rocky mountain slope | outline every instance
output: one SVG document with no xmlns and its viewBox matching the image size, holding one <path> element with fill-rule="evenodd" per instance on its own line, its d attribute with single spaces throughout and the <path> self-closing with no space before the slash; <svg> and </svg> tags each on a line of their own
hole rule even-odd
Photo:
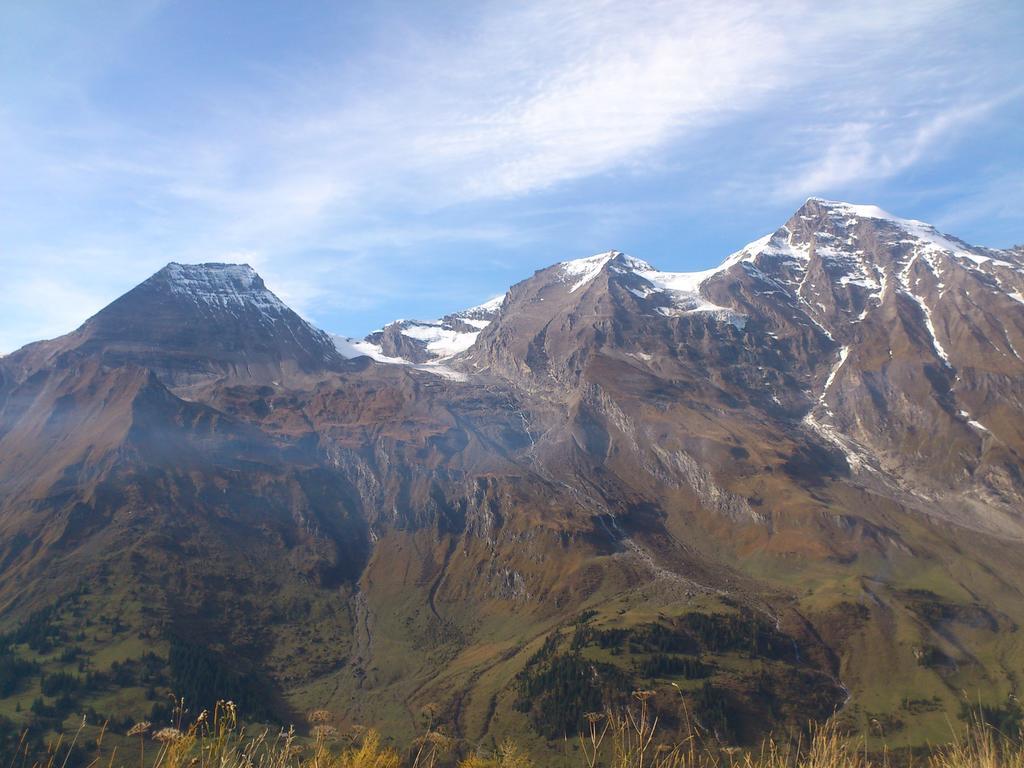
<svg viewBox="0 0 1024 768">
<path fill-rule="evenodd" d="M 1024 653 L 1017 629 L 1024 616 L 1024 418 L 1024 253 L 978 248 L 875 208 L 811 199 L 779 229 L 701 273 L 667 273 L 617 251 L 554 265 L 513 286 L 498 300 L 430 322 L 398 321 L 360 341 L 323 334 L 282 305 L 248 266 L 171 264 L 64 338 L 34 344 L 0 360 L 0 616 L 12 628 L 43 611 L 59 637 L 84 601 L 115 615 L 158 651 L 188 638 L 233 674 L 256 669 L 280 718 L 317 706 L 400 733 L 418 729 L 424 707 L 456 735 L 475 740 L 531 732 L 543 751 L 553 711 L 569 733 L 584 712 L 632 687 L 653 688 L 666 724 L 681 716 L 682 702 L 728 739 L 751 740 L 768 727 L 825 717 L 837 708 L 853 728 L 885 721 L 888 735 L 912 744 L 940 737 L 964 690 L 981 691 L 997 708 L 1024 675 Z M 81 651 L 105 659 L 121 641 L 98 632 L 82 632 Z M 544 680 L 575 680 L 556 695 Z"/>
</svg>

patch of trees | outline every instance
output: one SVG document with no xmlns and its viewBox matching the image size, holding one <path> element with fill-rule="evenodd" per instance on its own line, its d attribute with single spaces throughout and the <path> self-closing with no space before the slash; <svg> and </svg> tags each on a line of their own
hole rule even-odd
<svg viewBox="0 0 1024 768">
<path fill-rule="evenodd" d="M 166 672 L 166 661 L 155 653 L 147 652 L 140 658 L 112 662 L 109 671 L 88 671 L 83 675 L 75 675 L 62 671 L 42 675 L 40 679 L 40 688 L 42 695 L 50 697 L 71 696 L 98 692 L 111 688 L 120 689 L 137 686 L 153 689 L 157 686 L 166 687 L 169 681 Z M 80 671 L 84 671 L 85 665 L 84 660 L 79 666 Z"/>
<path fill-rule="evenodd" d="M 764 709 L 764 716 L 773 721 L 786 718 L 787 714 L 804 725 L 807 719 L 830 716 L 841 701 L 842 692 L 831 679 L 812 670 L 788 668 L 784 670 L 777 669 L 772 672 L 762 669 L 748 678 L 744 699 L 751 704 L 760 704 Z"/>
<path fill-rule="evenodd" d="M 776 629 L 775 625 L 745 609 L 738 614 L 712 614 L 690 613 L 681 618 L 683 625 L 698 638 L 704 649 L 714 653 L 733 652 L 745 652 L 751 657 L 795 662 L 799 660 L 799 653 L 794 639 Z"/>
<path fill-rule="evenodd" d="M 557 650 L 560 638 L 558 631 L 552 633 L 547 637 L 542 645 L 526 662 L 525 668 L 530 668 L 542 664 L 551 658 Z"/>
<path fill-rule="evenodd" d="M 801 724 L 811 719 L 817 720 L 831 717 L 846 697 L 846 691 L 827 674 L 811 668 L 786 666 L 769 671 L 763 669 L 749 680 L 752 685 L 747 695 L 751 701 L 763 704 L 769 716 L 774 719 L 788 716 Z"/>
<path fill-rule="evenodd" d="M 930 699 L 904 697 L 900 704 L 901 708 L 915 715 L 927 712 L 943 711 L 944 707 L 942 698 L 934 696 Z"/>
<path fill-rule="evenodd" d="M 556 655 L 553 651 L 543 655 L 537 654 L 517 676 L 515 684 L 517 696 L 515 706 L 519 711 L 527 713 L 536 731 L 545 738 L 556 739 L 578 733 L 584 726 L 585 714 L 593 712 L 600 712 L 623 701 L 634 686 L 630 676 L 613 665 L 587 660 L 577 652 Z"/>
<path fill-rule="evenodd" d="M 687 679 L 700 679 L 710 677 L 715 668 L 697 658 L 686 656 L 673 656 L 661 654 L 655 654 L 635 664 L 637 672 L 641 677 L 649 679 L 675 677 L 681 677 Z"/>
<path fill-rule="evenodd" d="M 82 686 L 82 679 L 65 672 L 58 672 L 41 676 L 40 687 L 41 692 L 44 696 L 53 697 L 66 695 L 69 696 L 75 694 Z"/>
<path fill-rule="evenodd" d="M 613 653 L 620 651 L 627 646 L 632 653 L 683 653 L 692 654 L 699 653 L 701 647 L 690 634 L 675 627 L 670 627 L 657 623 L 649 623 L 626 629 L 621 628 L 601 629 L 587 625 L 577 627 L 571 645 L 573 649 L 581 649 L 589 645 L 595 645 L 603 649 L 612 649 Z"/>
<path fill-rule="evenodd" d="M 148 699 L 156 700 L 151 715 L 168 715 L 159 721 L 169 720 L 169 707 L 157 693 L 156 686 L 167 688 L 166 660 L 150 652 L 139 658 L 113 662 L 109 670 L 101 671 L 86 670 L 87 664 L 83 658 L 79 662 L 79 674 L 62 671 L 39 675 L 40 695 L 31 703 L 30 710 L 33 716 L 27 725 L 30 736 L 57 729 L 68 715 L 82 712 L 82 699 L 107 689 L 146 686 Z M 13 694 L 23 679 L 39 673 L 39 666 L 8 655 L 0 658 L 0 696 Z M 112 730 L 118 731 L 118 722 L 125 721 L 128 729 L 135 722 L 132 717 L 101 716 L 90 707 L 89 722 L 96 723 L 109 722 Z M 16 677 L 4 677 L 4 670 L 15 668 L 9 665 L 19 665 Z"/>
<path fill-rule="evenodd" d="M 19 690 L 23 681 L 37 673 L 39 668 L 36 663 L 20 658 L 9 645 L 0 645 L 0 698 L 6 698 Z"/>
<path fill-rule="evenodd" d="M 578 648 L 593 644 L 603 649 L 611 649 L 619 652 L 631 635 L 631 631 L 627 629 L 601 629 L 590 627 L 586 627 L 577 631 L 573 641 L 574 646 Z"/>
<path fill-rule="evenodd" d="M 799 662 L 799 651 L 794 639 L 776 629 L 772 623 L 748 610 L 742 610 L 736 614 L 715 613 L 711 614 L 692 612 L 666 623 L 658 622 L 642 624 L 631 628 L 600 629 L 586 624 L 578 624 L 572 642 L 572 649 L 581 649 L 588 645 L 595 645 L 615 652 L 627 647 L 631 653 L 680 654 L 698 655 L 702 652 L 719 653 L 735 652 L 744 653 L 753 658 Z"/>
<path fill-rule="evenodd" d="M 16 739 L 19 735 L 19 730 L 14 722 L 5 716 L 0 716 L 0 746 L 14 745 L 12 739 Z"/>
<path fill-rule="evenodd" d="M 705 681 L 698 689 L 684 694 L 698 723 L 724 741 L 735 741 L 742 724 L 756 718 L 760 729 L 764 719 L 828 717 L 845 695 L 829 676 L 802 662 L 796 639 L 778 630 L 774 622 L 737 604 L 735 612 L 705 613 L 694 612 L 629 627 L 600 628 L 592 625 L 593 614 L 582 614 L 576 621 L 567 647 L 562 632 L 550 635 L 516 678 L 516 708 L 528 714 L 536 731 L 550 740 L 579 732 L 586 714 L 628 703 L 635 679 L 652 681 L 682 679 Z M 718 668 L 711 655 L 736 654 L 759 660 L 783 663 L 763 665 L 759 673 L 733 682 L 738 688 L 715 685 Z M 616 656 L 627 652 L 632 656 L 630 669 L 585 658 L 584 649 L 598 647 Z M 671 713 L 660 711 L 664 723 L 670 723 Z"/>
<path fill-rule="evenodd" d="M 731 724 L 737 719 L 737 714 L 728 694 L 725 690 L 717 687 L 706 681 L 697 692 L 694 698 L 695 715 L 700 725 L 722 742 L 729 743 L 735 741 L 735 732 Z"/>
<path fill-rule="evenodd" d="M 6 717 L 0 716 L 0 754 L 10 759 L 9 765 L 14 765 L 17 754 L 17 765 L 50 766 L 54 765 L 53 755 L 47 744 L 46 729 L 58 729 L 62 726 L 59 721 L 51 719 L 43 720 L 38 719 L 32 723 L 27 731 L 21 726 Z M 91 760 L 87 748 L 80 744 L 61 746 L 58 764 L 71 768 L 82 768 L 94 764 Z"/>
<path fill-rule="evenodd" d="M 983 704 L 979 705 L 961 704 L 960 718 L 967 721 L 979 721 L 987 725 L 999 733 L 1018 741 L 1024 738 L 1024 708 L 1016 697 L 1012 697 L 1002 704 L 996 705 Z"/>
<path fill-rule="evenodd" d="M 63 631 L 56 622 L 58 611 L 58 605 L 53 605 L 34 612 L 12 632 L 0 638 L 0 645 L 24 644 L 37 653 L 43 654 L 62 644 L 64 639 Z"/>
<path fill-rule="evenodd" d="M 169 663 L 172 689 L 177 696 L 184 698 L 187 705 L 197 711 L 204 709 L 212 710 L 218 700 L 229 700 L 234 702 L 242 716 L 262 720 L 273 720 L 273 715 L 268 705 L 272 698 L 272 691 L 268 682 L 255 673 L 244 674 L 236 670 L 223 655 L 204 646 L 178 638 L 172 638 L 170 644 Z"/>
<path fill-rule="evenodd" d="M 930 590 L 916 589 L 902 590 L 902 596 L 907 599 L 908 607 L 932 627 L 940 628 L 952 622 L 958 622 L 973 627 L 995 632 L 999 630 L 999 623 L 995 617 L 980 605 L 974 604 L 966 605 L 949 602 Z"/>
<path fill-rule="evenodd" d="M 0 715 L 0 754 L 6 758 L 12 755 L 27 753 L 32 757 L 45 755 L 42 735 L 37 735 L 30 739 L 22 733 L 22 728 L 13 721 L 6 717 Z"/>
<path fill-rule="evenodd" d="M 629 645 L 631 653 L 675 653 L 694 654 L 699 653 L 701 649 L 699 643 L 689 632 L 683 631 L 677 626 L 669 627 L 659 623 L 651 623 L 638 626 L 632 633 L 629 639 Z"/>
<path fill-rule="evenodd" d="M 906 725 L 905 721 L 897 714 L 892 712 L 880 712 L 866 711 L 865 714 L 870 731 L 875 734 L 884 737 L 897 733 L 905 729 Z"/>
<path fill-rule="evenodd" d="M 930 590 L 916 589 L 903 590 L 903 595 L 908 598 L 909 606 L 915 613 L 928 623 L 934 626 L 939 626 L 955 620 L 958 616 L 958 606 L 943 600 L 936 594 Z"/>
<path fill-rule="evenodd" d="M 167 687 L 169 683 L 169 676 L 167 670 L 167 660 L 152 652 L 146 652 L 141 657 L 120 662 L 114 661 L 106 675 L 107 681 L 115 687 L 122 688 L 131 686 L 150 687 L 160 686 Z"/>
<path fill-rule="evenodd" d="M 767 711 L 768 717 L 773 720 L 781 716 L 780 699 L 776 687 L 776 680 L 767 671 L 763 669 L 753 676 L 750 698 L 761 703 Z"/>
<path fill-rule="evenodd" d="M 956 661 L 951 657 L 935 645 L 927 644 L 915 649 L 914 653 L 918 665 L 931 669 L 952 668 L 956 666 Z"/>
</svg>

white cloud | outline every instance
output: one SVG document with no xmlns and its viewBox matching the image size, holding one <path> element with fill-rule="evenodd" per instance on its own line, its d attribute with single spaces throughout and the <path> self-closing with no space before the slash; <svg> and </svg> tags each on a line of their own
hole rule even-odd
<svg viewBox="0 0 1024 768">
<path fill-rule="evenodd" d="M 531 42 L 525 58 L 534 60 L 533 50 L 541 48 L 541 62 L 549 48 L 569 52 L 548 71 L 537 73 L 514 95 L 493 108 L 439 132 L 427 131 L 418 137 L 419 148 L 442 165 L 450 164 L 459 176 L 462 196 L 483 197 L 523 194 L 555 184 L 609 170 L 667 142 L 686 129 L 703 124 L 739 108 L 748 108 L 781 83 L 781 72 L 790 56 L 771 17 L 753 18 L 741 8 L 693 3 L 683 13 L 679 5 L 655 5 L 641 19 L 632 18 L 615 8 L 576 27 L 554 12 L 537 29 L 517 18 L 505 19 L 502 28 L 518 29 Z M 527 21 L 534 22 L 537 14 L 526 13 Z"/>
<path fill-rule="evenodd" d="M 950 107 L 932 114 L 875 122 L 846 122 L 828 131 L 829 136 L 820 155 L 809 160 L 791 178 L 783 178 L 776 189 L 783 199 L 830 192 L 855 182 L 890 178 L 915 165 L 938 144 L 980 120 L 1003 99 Z"/>
<path fill-rule="evenodd" d="M 433 207 L 528 194 L 566 182 L 649 161 L 651 154 L 698 132 L 727 126 L 734 117 L 772 108 L 771 99 L 792 99 L 794 91 L 842 73 L 844 56 L 858 55 L 865 45 L 883 49 L 894 40 L 909 44 L 943 13 L 944 3 L 908 3 L 894 9 L 875 1 L 854 12 L 819 9 L 801 1 L 769 9 L 760 3 L 695 1 L 688 3 L 537 2 L 490 8 L 460 39 L 395 36 L 394 48 L 412 47 L 405 56 L 386 58 L 377 77 L 338 89 L 335 73 L 280 73 L 232 93 L 209 93 L 201 103 L 217 105 L 198 115 L 196 131 L 150 138 L 98 119 L 103 148 L 116 140 L 119 150 L 78 164 L 101 185 L 107 173 L 121 180 L 135 178 L 175 202 L 200 209 L 211 219 L 206 233 L 234 248 L 304 237 L 380 205 Z M 840 137 L 852 146 L 838 146 L 828 162 L 847 174 L 856 173 L 859 145 L 850 136 Z M 806 120 L 816 107 L 807 103 Z"/>
<path fill-rule="evenodd" d="M 447 85 L 454 79 L 455 93 L 411 100 L 412 109 L 398 115 L 397 145 L 415 149 L 412 158 L 399 149 L 397 171 L 424 187 L 444 178 L 443 190 L 430 189 L 433 202 L 452 202 L 522 195 L 643 161 L 651 153 L 698 132 L 728 125 L 734 118 L 771 108 L 773 98 L 788 106 L 800 88 L 815 87 L 831 90 L 842 101 L 841 86 L 833 80 L 857 60 L 874 67 L 869 51 L 892 50 L 892 42 L 913 46 L 952 5 L 946 2 L 906 3 L 897 8 L 871 1 L 854 10 L 817 8 L 801 1 L 771 8 L 750 2 L 657 2 L 643 5 L 600 2 L 516 6 L 484 24 L 462 54 L 427 50 L 427 61 L 441 57 L 472 77 L 440 78 Z M 822 106 L 807 102 L 802 105 L 810 119 Z M 343 130 L 348 121 L 341 115 L 333 124 Z M 416 79 L 417 88 L 431 87 Z"/>
</svg>

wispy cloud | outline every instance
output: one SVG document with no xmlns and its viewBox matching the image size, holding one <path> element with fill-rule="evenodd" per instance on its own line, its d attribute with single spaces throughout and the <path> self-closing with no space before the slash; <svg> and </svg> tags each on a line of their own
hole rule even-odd
<svg viewBox="0 0 1024 768">
<path fill-rule="evenodd" d="M 839 190 L 854 182 L 888 179 L 917 164 L 927 153 L 935 150 L 938 145 L 982 119 L 996 107 L 1009 99 L 1000 98 L 980 102 L 954 105 L 932 114 L 905 116 L 886 120 L 845 122 L 827 131 L 828 136 L 818 156 L 811 158 L 790 178 L 782 178 L 776 191 L 783 199 Z"/>
</svg>

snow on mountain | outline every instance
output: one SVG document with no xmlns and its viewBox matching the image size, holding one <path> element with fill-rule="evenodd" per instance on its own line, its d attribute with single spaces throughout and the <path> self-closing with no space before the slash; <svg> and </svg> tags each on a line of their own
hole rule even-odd
<svg viewBox="0 0 1024 768">
<path fill-rule="evenodd" d="M 492 322 L 504 299 L 505 294 L 500 294 L 481 304 L 445 316 L 439 320 L 425 321 L 395 321 L 404 337 L 422 343 L 427 354 L 433 359 L 442 360 L 459 354 L 467 350 L 475 341 L 480 331 Z"/>
<path fill-rule="evenodd" d="M 297 314 L 269 290 L 260 276 L 249 265 L 217 263 L 181 264 L 173 261 L 87 319 L 75 332 L 60 338 L 60 348 L 98 354 L 115 366 L 128 359 L 153 371 L 163 384 L 183 392 L 185 388 L 205 386 L 212 380 L 251 380 L 265 376 L 279 382 L 297 373 L 317 373 L 336 368 L 342 360 L 328 336 Z"/>
<path fill-rule="evenodd" d="M 661 293 L 667 295 L 671 303 L 670 307 L 658 307 L 656 311 L 660 314 L 671 317 L 690 313 L 705 312 L 715 313 L 722 321 L 731 323 L 742 330 L 746 321 L 744 316 L 728 308 L 717 305 L 702 295 L 700 288 L 703 283 L 726 268 L 724 264 L 716 268 L 693 272 L 664 272 L 656 270 L 650 265 L 640 260 L 623 255 L 612 267 L 615 271 L 629 273 L 645 282 L 641 288 L 630 288 L 631 292 L 641 298 L 647 298 L 654 294 Z"/>
<path fill-rule="evenodd" d="M 542 272 L 555 278 L 572 295 L 586 290 L 602 272 L 639 300 L 640 311 L 672 318 L 704 312 L 741 330 L 747 326 L 747 309 L 739 308 L 711 282 L 740 265 L 746 275 L 756 276 L 754 292 L 766 298 L 774 294 L 796 310 L 805 324 L 814 326 L 829 340 L 842 344 L 844 323 L 858 324 L 896 292 L 904 294 L 919 306 L 923 330 L 931 336 L 933 353 L 943 365 L 951 365 L 946 345 L 940 337 L 934 310 L 952 268 L 988 274 L 1014 300 L 1024 302 L 1020 280 L 1024 267 L 1020 252 L 979 248 L 943 234 L 925 222 L 897 217 L 878 207 L 810 198 L 787 224 L 737 250 L 716 267 L 690 272 L 662 272 L 648 263 L 615 250 L 562 262 Z M 398 320 L 360 340 L 334 338 L 343 356 L 367 355 L 378 361 L 420 366 L 449 360 L 465 353 L 500 311 L 504 294 L 477 306 L 430 321 Z M 918 264 L 925 266 L 935 279 L 924 279 Z"/>
<path fill-rule="evenodd" d="M 907 237 L 899 242 L 913 246 L 916 252 L 927 258 L 939 254 L 950 255 L 963 262 L 970 262 L 976 265 L 991 264 L 1018 270 L 1022 268 L 1013 252 L 972 246 L 956 238 L 939 232 L 933 225 L 913 219 L 905 219 L 891 214 L 876 206 L 855 204 L 811 198 L 815 202 L 828 211 L 831 218 L 848 226 L 855 224 L 858 219 L 873 219 L 882 221 L 904 233 Z"/>
<path fill-rule="evenodd" d="M 331 338 L 338 352 L 345 358 L 352 359 L 363 356 L 368 357 L 379 363 L 385 364 L 406 366 L 454 381 L 466 381 L 467 377 L 464 373 L 455 370 L 440 362 L 415 363 L 403 358 L 386 355 L 380 345 L 367 341 L 331 334 Z"/>
<path fill-rule="evenodd" d="M 289 308 L 266 287 L 265 283 L 252 267 L 246 264 L 207 263 L 197 264 L 182 264 L 173 262 L 149 279 L 161 286 L 166 293 L 190 299 L 196 303 L 229 310 L 245 306 L 267 311 L 276 316 Z"/>
<path fill-rule="evenodd" d="M 751 243 L 728 258 L 713 274 L 739 263 L 762 278 L 764 295 L 778 290 L 800 306 L 810 320 L 831 338 L 831 334 L 820 322 L 836 305 L 835 290 L 848 290 L 852 299 L 838 304 L 851 323 L 863 322 L 872 307 L 881 306 L 893 290 L 906 296 L 919 306 L 926 331 L 931 335 L 936 356 L 948 367 L 949 357 L 934 327 L 932 303 L 940 299 L 957 269 L 983 275 L 999 284 L 1010 297 L 1024 272 L 1024 264 L 1017 253 L 973 246 L 940 232 L 931 224 L 895 216 L 876 206 L 825 200 L 811 197 L 785 226 Z M 924 274 L 917 265 L 927 268 Z"/>
<path fill-rule="evenodd" d="M 828 229 L 820 228 L 813 233 L 813 245 L 818 256 L 844 261 L 853 268 L 862 268 L 865 262 L 863 246 L 856 231 L 857 225 L 864 219 L 879 221 L 888 228 L 901 235 L 900 239 L 891 241 L 889 245 L 908 245 L 913 252 L 926 257 L 943 254 L 978 265 L 991 263 L 1015 269 L 1021 269 L 1018 257 L 1011 251 L 1000 251 L 972 246 L 953 237 L 938 232 L 934 226 L 917 220 L 900 218 L 876 206 L 825 200 L 811 197 L 797 215 L 807 221 L 817 218 L 808 207 L 824 212 L 828 222 Z M 738 262 L 756 262 L 759 256 L 766 255 L 791 258 L 796 261 L 807 261 L 812 243 L 807 239 L 795 239 L 792 227 L 784 226 L 778 230 L 754 241 L 732 255 L 723 263 L 722 268 Z M 877 284 L 877 275 L 867 278 L 868 283 Z M 856 278 L 847 278 L 846 282 L 851 282 Z"/>
<path fill-rule="evenodd" d="M 996 257 L 997 252 L 971 246 L 955 238 L 938 232 L 934 226 L 917 220 L 900 218 L 876 206 L 824 200 L 820 198 L 809 198 L 829 210 L 832 217 L 840 220 L 845 218 L 849 223 L 853 223 L 858 219 L 874 219 L 881 220 L 902 229 L 909 237 L 907 241 L 921 248 L 926 252 L 942 252 L 980 264 L 995 261 L 1009 267 L 1014 265 Z"/>
<path fill-rule="evenodd" d="M 558 265 L 566 282 L 573 282 L 568 293 L 573 293 L 589 283 L 605 268 L 615 274 L 633 277 L 627 290 L 640 299 L 648 299 L 658 294 L 669 298 L 669 305 L 659 304 L 653 311 L 669 317 L 698 312 L 717 313 L 720 319 L 742 328 L 746 320 L 743 316 L 727 308 L 715 304 L 702 295 L 700 288 L 705 281 L 729 267 L 728 261 L 716 268 L 693 272 L 664 272 L 657 270 L 646 262 L 618 251 L 610 251 L 589 257 L 563 262 Z"/>
<path fill-rule="evenodd" d="M 462 352 L 469 348 L 476 339 L 479 330 L 469 332 L 454 330 L 445 326 L 445 322 L 435 322 L 411 323 L 402 328 L 401 333 L 408 338 L 424 342 L 426 351 L 440 359 L 453 356 Z M 486 327 L 489 322 L 481 321 L 483 325 L 477 326 L 475 320 L 472 325 L 478 328 Z"/>
<path fill-rule="evenodd" d="M 620 254 L 615 251 L 609 251 L 596 255 L 563 262 L 560 265 L 562 272 L 567 281 L 574 282 L 569 292 L 573 293 L 593 280 L 610 260 Z"/>
<path fill-rule="evenodd" d="M 506 294 L 502 293 L 495 296 L 483 303 L 455 313 L 448 317 L 457 317 L 470 324 L 480 328 L 486 327 L 493 319 L 503 303 Z"/>
<path fill-rule="evenodd" d="M 443 362 L 471 348 L 481 330 L 490 324 L 500 308 L 505 296 L 501 294 L 483 303 L 445 316 L 438 320 L 423 321 L 411 320 L 397 320 L 359 340 L 336 335 L 332 337 L 339 352 L 347 358 L 367 356 L 381 363 L 407 365 L 449 378 L 462 379 L 462 375 L 443 365 Z"/>
<path fill-rule="evenodd" d="M 392 364 L 408 364 L 409 361 L 395 357 L 390 357 L 384 354 L 380 346 L 364 340 L 360 340 L 335 334 L 330 334 L 331 339 L 339 353 L 346 358 L 351 359 L 363 356 L 369 357 L 378 362 Z"/>
</svg>

